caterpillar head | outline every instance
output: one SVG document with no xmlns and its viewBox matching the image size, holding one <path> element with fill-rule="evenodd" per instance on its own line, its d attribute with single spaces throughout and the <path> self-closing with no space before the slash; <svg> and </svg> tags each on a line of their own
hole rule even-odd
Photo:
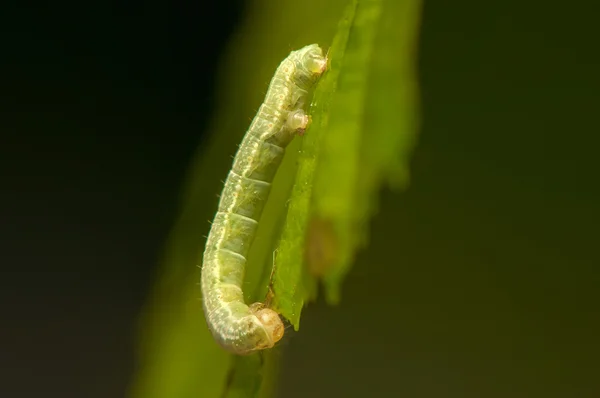
<svg viewBox="0 0 600 398">
<path fill-rule="evenodd" d="M 294 80 L 298 86 L 304 89 L 307 89 L 314 84 L 317 79 L 322 75 L 327 68 L 328 60 L 326 56 L 323 56 L 323 50 L 316 44 L 311 44 L 295 52 L 296 67 L 296 71 Z"/>
</svg>

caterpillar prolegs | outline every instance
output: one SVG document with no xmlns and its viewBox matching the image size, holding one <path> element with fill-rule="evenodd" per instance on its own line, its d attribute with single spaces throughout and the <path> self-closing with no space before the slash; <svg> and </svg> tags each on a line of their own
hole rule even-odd
<svg viewBox="0 0 600 398">
<path fill-rule="evenodd" d="M 240 145 L 225 183 L 216 215 L 207 240 L 203 258 L 201 282 L 204 311 L 208 326 L 215 340 L 225 349 L 236 354 L 243 355 L 271 347 L 283 337 L 284 326 L 278 314 L 260 302 L 249 305 L 245 305 L 242 289 L 246 258 L 254 237 L 263 208 L 268 196 L 271 183 L 284 155 L 285 148 L 297 134 L 302 134 L 311 121 L 304 110 L 308 96 L 308 91 L 327 68 L 327 60 L 318 44 L 312 44 L 291 53 L 282 61 L 270 83 L 264 102 L 260 107 Z"/>
</svg>

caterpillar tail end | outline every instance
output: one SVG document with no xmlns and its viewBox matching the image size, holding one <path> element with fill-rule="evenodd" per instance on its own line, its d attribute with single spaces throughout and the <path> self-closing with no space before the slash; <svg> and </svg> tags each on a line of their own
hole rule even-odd
<svg viewBox="0 0 600 398">
<path fill-rule="evenodd" d="M 266 308 L 263 303 L 255 303 L 250 306 L 250 309 L 258 319 L 263 326 L 270 340 L 270 345 L 261 348 L 271 348 L 284 336 L 285 327 L 278 313 L 270 308 Z"/>
</svg>

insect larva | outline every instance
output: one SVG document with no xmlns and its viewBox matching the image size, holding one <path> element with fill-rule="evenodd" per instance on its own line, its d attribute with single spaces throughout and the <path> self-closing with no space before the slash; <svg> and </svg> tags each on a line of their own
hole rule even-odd
<svg viewBox="0 0 600 398">
<path fill-rule="evenodd" d="M 297 133 L 303 133 L 310 122 L 310 117 L 303 111 L 309 90 L 326 68 L 327 61 L 318 45 L 313 44 L 293 52 L 281 62 L 269 86 L 265 99 L 242 141 L 224 186 L 218 209 L 207 240 L 203 260 L 201 281 L 204 311 L 209 328 L 216 341 L 227 350 L 242 355 L 271 347 L 283 337 L 284 327 L 278 313 L 259 302 L 247 306 L 244 302 L 242 287 L 246 258 L 254 237 L 262 210 L 269 193 L 271 183 L 283 157 L 285 148 Z"/>
</svg>

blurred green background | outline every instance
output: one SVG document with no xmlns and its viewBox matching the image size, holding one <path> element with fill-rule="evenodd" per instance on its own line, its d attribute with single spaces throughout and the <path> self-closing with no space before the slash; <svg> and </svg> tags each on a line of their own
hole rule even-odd
<svg viewBox="0 0 600 398">
<path fill-rule="evenodd" d="M 598 224 L 598 191 L 593 164 L 596 136 L 592 133 L 598 85 L 593 37 L 585 34 L 585 14 L 573 19 L 573 25 L 566 29 L 567 14 L 559 7 L 503 3 L 425 4 L 417 59 L 422 100 L 422 127 L 418 146 L 413 156 L 410 188 L 403 194 L 384 190 L 378 216 L 374 219 L 370 247 L 361 253 L 342 290 L 340 307 L 309 306 L 303 314 L 301 332 L 285 339 L 279 397 L 308 396 L 584 396 L 598 390 L 596 356 L 600 347 L 595 337 L 600 326 L 595 295 L 599 280 L 594 229 Z M 182 282 L 192 290 L 172 299 L 175 309 L 196 294 L 186 267 L 194 260 L 202 219 L 211 217 L 208 192 L 221 188 L 214 167 L 227 169 L 230 161 L 222 156 L 245 131 L 244 109 L 259 101 L 272 69 L 271 53 L 278 61 L 290 49 L 272 38 L 273 31 L 288 32 L 291 49 L 309 42 L 327 43 L 345 2 L 320 4 L 309 17 L 305 5 L 256 3 L 231 46 L 221 77 L 225 83 L 209 149 L 201 149 L 197 174 L 191 178 L 192 186 L 167 266 L 177 269 Z M 208 378 L 195 387 L 175 389 L 185 396 L 214 378 L 225 378 L 226 360 L 218 350 L 189 348 L 199 334 L 207 334 L 189 306 L 181 321 L 159 321 L 168 341 L 179 338 L 181 347 L 163 355 L 151 381 L 170 373 L 185 380 L 195 373 Z M 185 357 L 188 377 L 170 363 L 180 365 Z"/>
<path fill-rule="evenodd" d="M 422 102 L 422 127 L 411 165 L 411 183 L 406 193 L 382 192 L 380 212 L 373 220 L 370 248 L 361 252 L 343 287 L 340 307 L 327 307 L 320 301 L 304 309 L 300 333 L 286 332 L 278 397 L 380 396 L 427 397 L 595 397 L 600 395 L 600 336 L 598 226 L 600 222 L 600 192 L 597 161 L 600 53 L 598 49 L 597 2 L 481 2 L 468 0 L 455 2 L 424 1 L 418 60 Z M 333 2 L 310 8 L 296 2 L 263 2 L 172 8 L 164 3 L 132 4 L 114 9 L 105 4 L 56 6 L 51 9 L 19 9 L 18 14 L 0 13 L 10 34 L 4 35 L 5 114 L 1 160 L 5 164 L 2 224 L 8 273 L 1 278 L 5 320 L 0 331 L 4 364 L 0 396 L 121 397 L 137 369 L 132 357 L 139 338 L 133 326 L 147 297 L 161 250 L 178 212 L 180 187 L 197 146 L 208 155 L 197 161 L 214 165 L 214 176 L 196 194 L 206 202 L 194 228 L 206 230 L 233 152 L 263 96 L 274 65 L 292 49 L 312 41 L 329 41 L 339 17 Z M 167 290 L 175 301 L 185 292 L 198 270 L 181 269 Z M 247 21 L 258 14 L 264 18 L 256 33 L 262 37 L 262 47 L 243 34 Z M 286 28 L 297 33 L 293 38 L 274 35 L 288 6 L 296 10 Z M 218 131 L 231 132 L 218 151 L 200 131 Z M 329 20 L 331 31 L 311 31 L 310 20 Z M 224 95 L 217 83 L 225 80 L 235 88 Z M 261 13 L 281 5 L 277 19 Z M 211 125 L 213 109 L 226 105 Z M 230 73 L 236 61 L 245 74 Z M 235 42 L 247 51 L 235 52 Z M 196 236 L 186 244 L 199 245 Z"/>
</svg>

